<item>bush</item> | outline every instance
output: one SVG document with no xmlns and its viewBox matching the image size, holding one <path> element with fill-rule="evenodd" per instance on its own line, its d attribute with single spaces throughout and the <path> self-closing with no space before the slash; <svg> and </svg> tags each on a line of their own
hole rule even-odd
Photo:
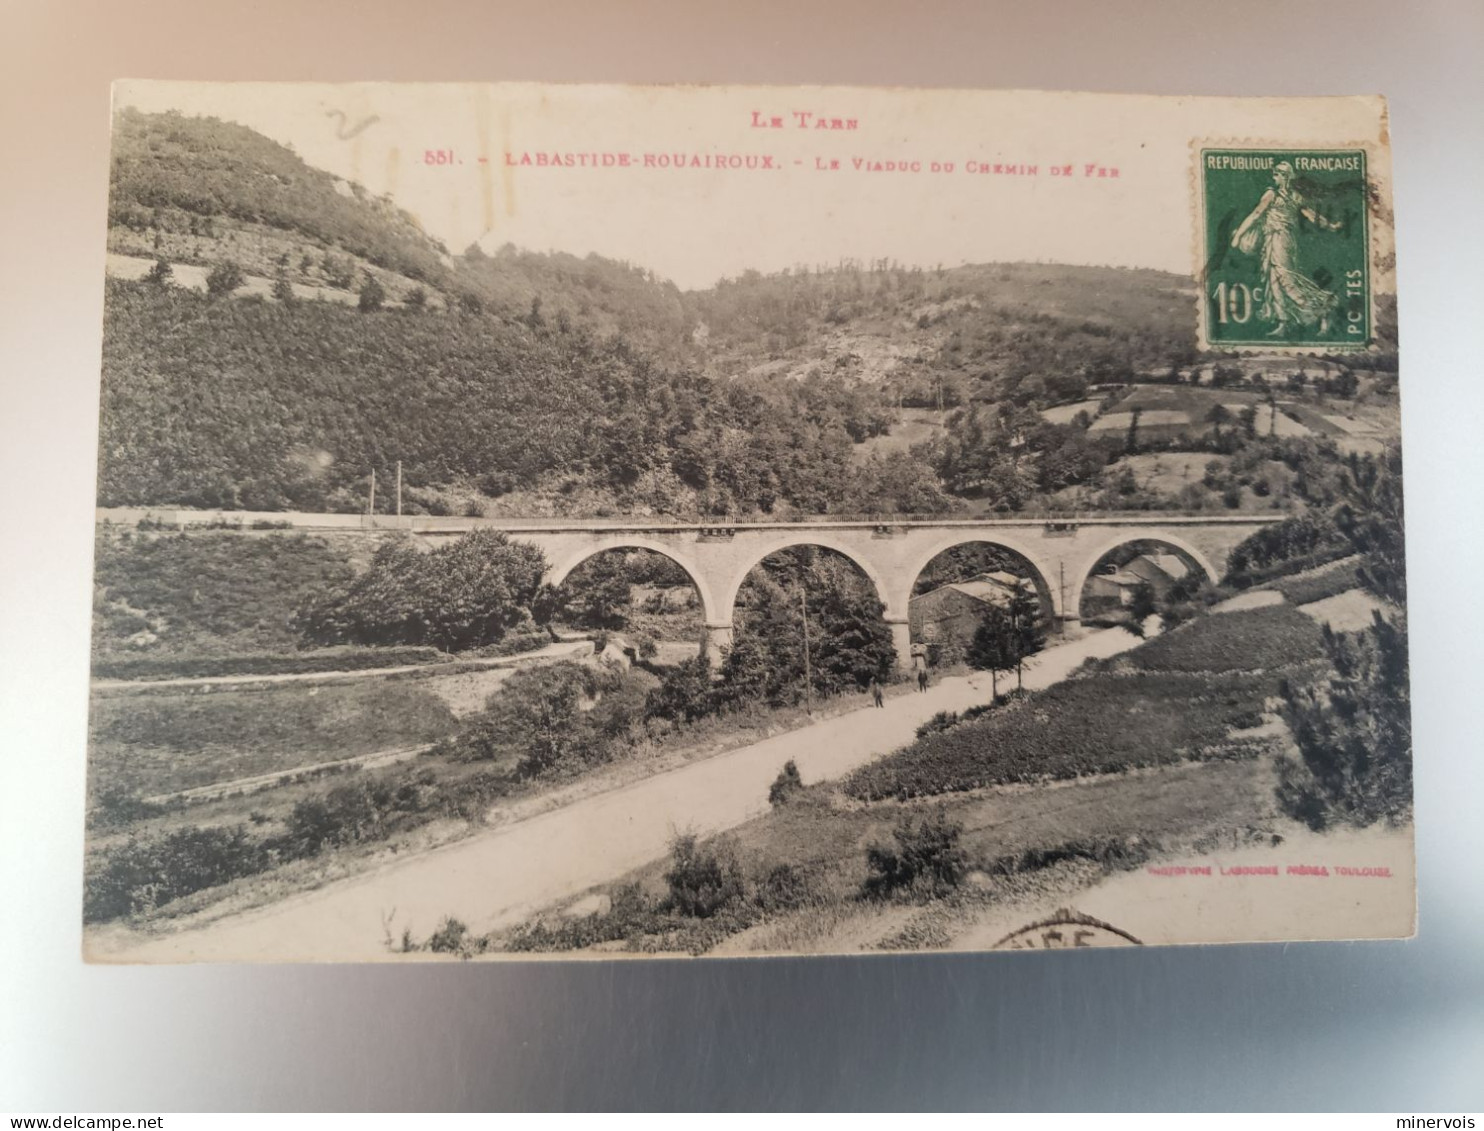
<svg viewBox="0 0 1484 1131">
<path fill-rule="evenodd" d="M 663 677 L 659 686 L 650 691 L 646 703 L 646 714 L 650 717 L 689 722 L 705 717 L 717 710 L 718 700 L 709 660 L 703 656 L 684 661 L 672 669 Z"/>
<path fill-rule="evenodd" d="M 665 876 L 669 891 L 668 905 L 680 914 L 697 918 L 709 918 L 742 897 L 744 888 L 742 868 L 730 841 L 724 838 L 705 846 L 699 845 L 695 834 L 679 834 L 671 842 L 671 866 Z"/>
<path fill-rule="evenodd" d="M 644 706 L 642 676 L 627 672 L 601 671 L 584 664 L 564 662 L 515 672 L 489 700 L 485 710 L 471 720 L 462 733 L 444 745 L 444 753 L 459 761 L 494 761 L 512 764 L 517 775 L 526 779 L 561 770 L 578 770 L 610 760 L 642 722 Z"/>
<path fill-rule="evenodd" d="M 795 794 L 804 788 L 795 760 L 789 759 L 770 786 L 768 798 L 771 805 L 776 806 L 784 804 Z"/>
<path fill-rule="evenodd" d="M 795 910 L 809 903 L 814 896 L 814 888 L 809 876 L 804 869 L 789 863 L 779 863 L 770 868 L 757 883 L 755 901 L 759 908 L 765 911 L 788 911 Z"/>
<path fill-rule="evenodd" d="M 167 807 L 135 795 L 117 786 L 112 786 L 99 791 L 88 815 L 89 826 L 105 827 L 122 826 L 159 816 L 167 811 Z"/>
<path fill-rule="evenodd" d="M 153 841 L 132 840 L 106 853 L 97 868 L 84 879 L 84 920 L 98 922 L 145 911 L 204 889 L 264 870 L 273 860 L 263 844 L 252 839 L 243 825 L 232 828 L 185 828 Z"/>
<path fill-rule="evenodd" d="M 476 530 L 448 545 L 424 553 L 405 538 L 383 544 L 376 552 L 367 571 L 339 590 L 306 604 L 296 615 L 295 624 L 306 637 L 322 643 L 397 644 L 426 644 L 454 651 L 495 643 L 509 630 L 528 622 L 547 562 L 539 548 L 511 541 L 502 531 Z"/>
<path fill-rule="evenodd" d="M 380 310 L 384 304 L 386 297 L 386 291 L 379 281 L 372 275 L 368 273 L 358 294 L 358 308 L 364 312 L 372 312 Z"/>
<path fill-rule="evenodd" d="M 462 953 L 470 929 L 461 920 L 446 916 L 428 940 L 428 949 L 436 953 Z"/>
<path fill-rule="evenodd" d="M 393 790 L 387 782 L 362 780 L 332 789 L 325 794 L 296 802 L 286 821 L 284 841 L 294 857 L 314 855 L 327 847 L 343 846 L 369 840 L 383 839 L 388 832 L 387 819 L 394 807 Z"/>
<path fill-rule="evenodd" d="M 1357 560 L 1347 558 L 1301 576 L 1286 577 L 1270 583 L 1266 587 L 1280 592 L 1289 603 L 1296 606 L 1308 604 L 1360 587 L 1362 583 L 1359 573 L 1359 564 Z"/>
<path fill-rule="evenodd" d="M 229 295 L 240 287 L 247 281 L 241 268 L 233 261 L 225 260 L 213 267 L 206 277 L 206 282 L 208 295 L 213 298 Z"/>
<path fill-rule="evenodd" d="M 915 734 L 918 739 L 924 738 L 931 734 L 946 730 L 957 724 L 961 718 L 959 712 L 948 710 L 937 713 L 917 728 Z"/>
<path fill-rule="evenodd" d="M 967 871 L 967 857 L 960 845 L 963 825 L 948 820 L 946 813 L 940 811 L 915 821 L 909 816 L 902 818 L 892 833 L 896 847 L 872 845 L 867 849 L 868 875 L 864 884 L 865 893 L 875 899 L 910 890 L 922 895 L 941 896 L 956 887 Z"/>
<path fill-rule="evenodd" d="M 1278 760 L 1277 800 L 1283 812 L 1318 831 L 1340 823 L 1364 827 L 1382 820 L 1394 823 L 1405 819 L 1412 810 L 1413 763 L 1406 626 L 1391 624 L 1377 615 L 1374 625 L 1360 633 L 1335 633 L 1325 627 L 1323 644 L 1336 672 L 1333 677 L 1313 685 L 1284 685 L 1284 716 L 1298 748 L 1299 758 L 1284 756 Z"/>
</svg>

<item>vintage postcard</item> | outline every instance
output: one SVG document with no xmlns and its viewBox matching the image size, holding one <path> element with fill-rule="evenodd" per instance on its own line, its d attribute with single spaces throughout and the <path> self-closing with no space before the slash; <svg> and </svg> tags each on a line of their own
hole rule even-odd
<svg viewBox="0 0 1484 1131">
<path fill-rule="evenodd" d="M 830 88 L 128 83 L 115 87 L 107 235 L 84 906 L 86 958 L 95 962 L 404 961 L 949 951 L 1407 937 L 1414 927 L 1413 815 L 1392 205 L 1386 104 L 1379 98 L 1253 99 Z"/>
</svg>

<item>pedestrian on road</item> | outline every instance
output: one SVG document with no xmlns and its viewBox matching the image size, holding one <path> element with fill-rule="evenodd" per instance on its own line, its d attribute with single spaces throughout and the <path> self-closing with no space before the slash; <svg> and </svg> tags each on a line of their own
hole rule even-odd
<svg viewBox="0 0 1484 1131">
<path fill-rule="evenodd" d="M 918 687 L 920 692 L 926 692 L 928 688 L 928 674 L 925 668 L 919 668 L 917 675 Z"/>
<path fill-rule="evenodd" d="M 884 699 L 882 687 L 874 677 L 870 682 L 869 689 L 873 698 L 874 706 L 880 708 L 884 708 Z"/>
</svg>

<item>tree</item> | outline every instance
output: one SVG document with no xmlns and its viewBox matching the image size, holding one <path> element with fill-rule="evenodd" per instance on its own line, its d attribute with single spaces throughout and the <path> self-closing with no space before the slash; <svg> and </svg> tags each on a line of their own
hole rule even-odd
<svg viewBox="0 0 1484 1131">
<path fill-rule="evenodd" d="M 404 307 L 414 311 L 420 311 L 426 306 L 427 298 L 426 290 L 419 286 L 413 288 L 403 299 Z"/>
<path fill-rule="evenodd" d="M 702 718 L 714 712 L 717 705 L 712 667 L 707 657 L 701 656 L 684 661 L 672 668 L 662 679 L 660 685 L 649 692 L 644 713 L 650 717 L 689 722 Z"/>
<path fill-rule="evenodd" d="M 1132 624 L 1138 634 L 1142 635 L 1143 624 L 1148 617 L 1156 614 L 1157 608 L 1153 589 L 1147 582 L 1136 585 L 1130 596 L 1129 613 Z"/>
<path fill-rule="evenodd" d="M 1299 752 L 1299 758 L 1279 760 L 1278 802 L 1285 812 L 1317 830 L 1340 824 L 1366 826 L 1381 820 L 1396 822 L 1407 818 L 1412 808 L 1412 749 L 1407 628 L 1404 613 L 1388 619 L 1377 609 L 1371 625 L 1359 633 L 1336 633 L 1326 624 L 1323 644 L 1335 671 L 1331 678 L 1306 686 L 1283 684 L 1283 713 Z M 1369 592 L 1402 606 L 1406 596 L 1400 451 L 1392 447 L 1381 458 L 1351 456 L 1340 484 L 1344 499 L 1336 509 L 1334 526 L 1363 558 L 1356 574 Z"/>
<path fill-rule="evenodd" d="M 1314 686 L 1283 685 L 1283 716 L 1294 737 L 1300 758 L 1280 757 L 1277 797 L 1282 810 L 1318 831 L 1336 824 L 1367 826 L 1384 819 L 1396 823 L 1411 812 L 1413 775 L 1406 622 L 1390 623 L 1377 612 L 1373 624 L 1361 633 L 1335 633 L 1326 624 L 1323 644 L 1336 671 L 1334 677 Z"/>
<path fill-rule="evenodd" d="M 1138 442 L 1138 431 L 1140 419 L 1142 415 L 1142 408 L 1136 407 L 1131 410 L 1125 445 L 1126 454 L 1137 454 L 1139 449 Z"/>
<path fill-rule="evenodd" d="M 1017 690 L 1023 690 L 1023 660 L 1044 648 L 1045 632 L 1036 595 L 1028 583 L 1021 581 L 1005 602 L 988 604 L 967 651 L 966 660 L 972 667 L 992 672 L 992 694 L 997 697 L 997 675 L 1015 669 L 1017 676 Z"/>
<path fill-rule="evenodd" d="M 1037 597 L 1028 584 L 1022 581 L 1013 592 L 1007 608 L 1011 626 L 1017 676 L 1017 690 L 1023 690 L 1023 665 L 1026 658 L 1038 652 L 1045 646 L 1046 634 Z"/>
<path fill-rule="evenodd" d="M 158 257 L 148 273 L 144 277 L 144 282 L 163 288 L 171 287 L 174 281 L 173 270 L 169 262 L 164 257 Z"/>
<path fill-rule="evenodd" d="M 966 653 L 966 661 L 973 668 L 990 671 L 992 679 L 992 698 L 998 698 L 998 675 L 1011 669 L 1015 664 L 1015 637 L 1007 609 L 998 603 L 986 607 Z"/>
<path fill-rule="evenodd" d="M 1210 408 L 1205 418 L 1208 423 L 1212 424 L 1215 436 L 1220 439 L 1222 426 L 1231 420 L 1231 412 L 1224 404 L 1217 403 Z"/>
<path fill-rule="evenodd" d="M 539 548 L 511 541 L 502 531 L 477 530 L 451 544 L 425 553 L 406 540 L 387 542 L 377 549 L 369 568 L 349 584 L 307 604 L 294 618 L 297 629 L 320 643 L 432 645 L 452 652 L 498 642 L 510 629 L 531 621 L 531 608 L 547 564 Z"/>
<path fill-rule="evenodd" d="M 280 269 L 275 276 L 272 288 L 272 295 L 278 302 L 291 303 L 296 300 L 296 296 L 285 269 Z"/>
<path fill-rule="evenodd" d="M 229 295 L 242 286 L 246 280 L 244 273 L 236 263 L 230 260 L 223 260 L 214 266 L 206 277 L 207 292 L 210 297 L 215 298 Z"/>
<path fill-rule="evenodd" d="M 381 310 L 386 298 L 386 293 L 384 288 L 373 274 L 367 272 L 363 283 L 358 293 L 358 308 L 363 312 L 374 312 Z"/>
<path fill-rule="evenodd" d="M 585 665 L 566 662 L 516 672 L 490 697 L 484 711 L 451 743 L 450 752 L 460 761 L 505 761 L 514 758 L 518 775 L 530 778 L 572 762 L 590 763 L 603 760 L 608 747 L 594 729 L 585 706 L 603 692 L 599 673 Z"/>
<path fill-rule="evenodd" d="M 553 614 L 576 627 L 593 629 L 616 630 L 628 626 L 631 590 L 628 564 L 618 552 L 610 552 L 592 556 L 574 569 L 556 592 Z"/>
</svg>

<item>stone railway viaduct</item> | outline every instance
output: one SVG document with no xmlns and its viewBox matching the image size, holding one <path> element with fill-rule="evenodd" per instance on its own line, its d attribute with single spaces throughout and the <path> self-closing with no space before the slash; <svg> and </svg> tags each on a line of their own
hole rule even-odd
<svg viewBox="0 0 1484 1131">
<path fill-rule="evenodd" d="M 736 595 L 748 573 L 767 556 L 792 546 L 811 545 L 834 550 L 852 561 L 876 587 L 902 663 L 910 656 L 909 601 L 918 576 L 936 556 L 959 545 L 987 543 L 1013 551 L 1030 564 L 1043 604 L 1060 624 L 1077 623 L 1084 584 L 1099 560 L 1112 550 L 1134 541 L 1157 541 L 1186 554 L 1215 582 L 1224 575 L 1231 550 L 1247 536 L 1284 516 L 1188 515 L 1164 512 L 1070 517 L 913 517 L 848 520 L 828 517 L 793 521 L 680 522 L 635 517 L 590 519 L 505 519 L 282 513 L 177 511 L 115 508 L 98 510 L 99 520 L 134 524 L 144 519 L 170 526 L 271 524 L 330 533 L 381 536 L 400 529 L 433 546 L 475 529 L 497 529 L 543 550 L 550 565 L 546 580 L 558 585 L 586 559 L 604 551 L 641 548 L 664 554 L 686 571 L 699 594 L 705 625 L 704 652 L 715 660 L 732 639 Z"/>
</svg>

